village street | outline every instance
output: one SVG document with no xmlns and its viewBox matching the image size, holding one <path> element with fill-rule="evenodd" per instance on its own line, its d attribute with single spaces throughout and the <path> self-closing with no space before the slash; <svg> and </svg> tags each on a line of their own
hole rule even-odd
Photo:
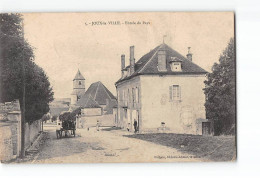
<svg viewBox="0 0 260 179">
<path fill-rule="evenodd" d="M 59 139 L 56 138 L 55 129 L 55 125 L 51 126 L 45 126 L 43 130 L 47 132 L 47 139 L 41 148 L 38 154 L 34 157 L 33 161 L 28 161 L 28 163 L 76 163 L 74 162 L 81 163 L 92 162 L 96 163 L 101 162 L 159 162 L 186 161 L 200 161 L 203 159 L 199 158 L 197 159 L 192 156 L 188 154 L 184 154 L 179 152 L 175 149 L 136 139 L 125 137 L 122 135 L 129 135 L 129 133 L 125 131 L 118 130 L 110 131 L 96 131 L 94 127 L 88 131 L 87 129 L 77 129 L 77 134 L 75 138 L 71 137 Z"/>
</svg>

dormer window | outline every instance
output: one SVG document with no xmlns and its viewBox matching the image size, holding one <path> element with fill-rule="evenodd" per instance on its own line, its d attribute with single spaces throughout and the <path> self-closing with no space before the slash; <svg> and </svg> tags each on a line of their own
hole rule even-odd
<svg viewBox="0 0 260 179">
<path fill-rule="evenodd" d="M 79 83 L 80 86 L 82 84 L 80 80 Z"/>
<path fill-rule="evenodd" d="M 173 72 L 181 72 L 182 70 L 182 63 L 181 65 L 182 61 L 176 57 L 171 57 L 170 63 L 171 69 Z"/>
</svg>

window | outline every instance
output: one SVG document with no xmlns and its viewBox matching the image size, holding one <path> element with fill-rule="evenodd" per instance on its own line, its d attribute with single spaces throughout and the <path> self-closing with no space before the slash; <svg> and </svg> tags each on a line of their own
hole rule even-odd
<svg viewBox="0 0 260 179">
<path fill-rule="evenodd" d="M 125 90 L 123 90 L 122 100 L 125 101 Z"/>
<path fill-rule="evenodd" d="M 128 102 L 131 103 L 131 100 L 130 89 L 128 89 Z"/>
<path fill-rule="evenodd" d="M 173 72 L 181 72 L 182 70 L 181 62 L 183 62 L 181 60 L 176 57 L 171 57 L 170 63 L 171 69 Z"/>
<path fill-rule="evenodd" d="M 169 95 L 170 97 L 169 96 L 170 101 L 176 101 L 181 100 L 181 90 L 179 85 L 173 85 L 169 87 Z"/>
<path fill-rule="evenodd" d="M 132 88 L 132 93 L 133 105 L 133 107 L 136 100 L 135 96 L 136 98 L 135 92 L 135 88 Z"/>
<path fill-rule="evenodd" d="M 81 81 L 79 81 L 79 85 L 81 85 Z"/>
<path fill-rule="evenodd" d="M 127 109 L 124 109 L 124 117 L 127 119 L 128 118 L 127 113 Z"/>
<path fill-rule="evenodd" d="M 139 102 L 139 89 L 140 88 L 136 87 L 136 94 L 137 100 L 136 98 L 138 104 Z"/>
</svg>

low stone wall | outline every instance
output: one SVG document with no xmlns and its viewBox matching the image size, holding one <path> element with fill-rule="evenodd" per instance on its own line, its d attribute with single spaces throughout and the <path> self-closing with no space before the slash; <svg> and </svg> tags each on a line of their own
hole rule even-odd
<svg viewBox="0 0 260 179">
<path fill-rule="evenodd" d="M 0 125 L 0 156 L 0 160 L 3 161 L 7 161 L 12 159 L 15 158 L 15 155 L 13 155 L 13 146 L 12 139 L 11 126 L 9 125 Z"/>
<path fill-rule="evenodd" d="M 21 150 L 20 137 L 19 123 L 15 121 L 4 121 L 6 122 L 1 121 L 0 124 L 0 160 L 7 161 L 15 158 L 18 156 L 19 156 Z"/>
<path fill-rule="evenodd" d="M 3 161 L 8 161 L 12 159 L 14 159 L 20 155 L 21 151 L 21 114 L 20 105 L 18 100 L 11 101 L 13 102 L 0 103 L 0 160 Z M 29 148 L 37 137 L 42 129 L 41 120 L 37 120 L 30 124 L 26 123 L 25 130 L 25 149 Z"/>
<path fill-rule="evenodd" d="M 77 119 L 77 128 L 82 128 L 95 127 L 97 125 L 97 121 L 99 121 L 100 126 L 115 126 L 115 122 L 114 115 L 112 114 L 107 114 L 109 115 L 95 116 L 82 116 L 81 118 Z"/>
<path fill-rule="evenodd" d="M 28 123 L 26 123 L 25 128 L 25 147 L 26 149 L 31 146 L 34 141 L 37 137 L 41 131 L 42 127 L 41 124 L 42 126 L 41 120 L 37 120 L 30 124 Z"/>
<path fill-rule="evenodd" d="M 17 100 L 11 101 L 13 102 L 0 103 L 0 160 L 3 161 L 8 161 L 15 158 L 20 155 L 21 147 L 21 115 L 19 101 Z"/>
</svg>

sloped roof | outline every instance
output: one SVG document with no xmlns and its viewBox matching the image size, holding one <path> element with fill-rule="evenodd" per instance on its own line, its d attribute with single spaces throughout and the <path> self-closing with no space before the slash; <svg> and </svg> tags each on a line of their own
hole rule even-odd
<svg viewBox="0 0 260 179">
<path fill-rule="evenodd" d="M 138 75 L 152 75 L 156 74 L 161 75 L 171 75 L 192 74 L 205 74 L 208 72 L 203 69 L 177 52 L 167 45 L 163 43 L 152 50 L 140 58 L 135 64 L 135 72 L 130 76 L 125 77 L 120 79 L 116 82 L 116 84 L 120 82 L 131 78 Z M 157 65 L 158 67 L 158 56 L 157 54 L 160 48 L 166 51 L 166 67 L 167 71 L 159 71 Z M 170 66 L 170 62 L 172 59 L 172 57 L 176 57 L 178 59 L 182 62 L 182 71 L 180 72 L 174 72 L 172 71 Z M 129 68 L 129 66 L 128 65 L 125 69 Z"/>
<path fill-rule="evenodd" d="M 86 97 L 85 95 L 85 99 L 81 101 L 80 107 L 87 108 L 101 108 L 101 106 L 99 106 L 99 104 L 95 101 L 91 95 L 87 95 Z M 79 103 L 78 104 L 79 106 Z"/>
<path fill-rule="evenodd" d="M 73 80 L 73 81 L 76 80 L 85 80 L 85 79 L 79 70 L 78 71 Z"/>
<path fill-rule="evenodd" d="M 78 102 L 77 105 L 82 106 L 84 105 L 87 99 L 91 96 L 93 100 L 97 102 L 98 105 L 106 105 L 106 99 L 111 99 L 109 100 L 116 99 L 114 95 L 101 83 L 103 82 L 97 81 L 99 82 L 92 83 L 85 93 Z"/>
</svg>

